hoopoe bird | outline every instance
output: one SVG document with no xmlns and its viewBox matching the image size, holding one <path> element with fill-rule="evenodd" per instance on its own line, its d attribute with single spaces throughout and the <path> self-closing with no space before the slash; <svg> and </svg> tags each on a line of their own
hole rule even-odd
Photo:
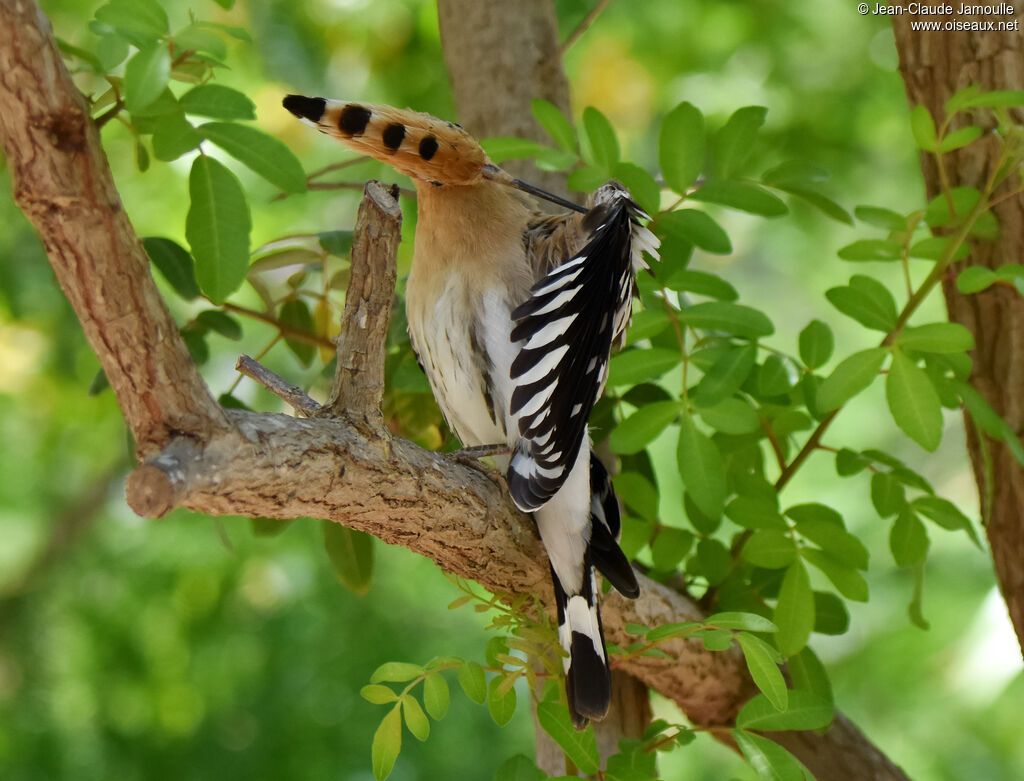
<svg viewBox="0 0 1024 781">
<path fill-rule="evenodd" d="M 412 266 L 406 289 L 406 310 L 411 343 L 447 422 L 464 446 L 507 445 L 502 463 L 510 496 L 520 509 L 533 515 L 550 561 L 569 710 L 577 730 L 608 714 L 611 684 L 593 567 L 598 569 L 620 593 L 633 599 L 640 594 L 635 574 L 617 542 L 620 532 L 619 509 L 608 472 L 591 450 L 587 420 L 607 381 L 610 350 L 622 342 L 630 319 L 637 270 L 647 267 L 641 252 L 656 256 L 658 240 L 639 220 L 649 219 L 619 183 L 606 183 L 593 194 L 589 210 L 528 185 L 499 168 L 462 126 L 421 113 L 384 106 L 291 95 L 283 100 L 284 108 L 350 148 L 386 163 L 411 178 L 416 186 L 418 217 Z M 523 192 L 546 198 L 572 210 L 559 215 L 543 215 L 531 208 Z"/>
</svg>

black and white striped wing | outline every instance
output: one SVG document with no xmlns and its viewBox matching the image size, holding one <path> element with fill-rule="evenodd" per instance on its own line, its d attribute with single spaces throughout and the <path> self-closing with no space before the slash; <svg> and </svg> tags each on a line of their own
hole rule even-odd
<svg viewBox="0 0 1024 781">
<path fill-rule="evenodd" d="M 620 186 L 612 184 L 600 188 L 595 206 L 584 219 L 583 226 L 590 231 L 585 246 L 576 255 L 547 274 L 532 288 L 530 298 L 511 312 L 515 325 L 511 335 L 512 342 L 524 342 L 511 367 L 512 392 L 509 412 L 518 419 L 519 439 L 506 476 L 511 496 L 520 509 L 531 512 L 544 504 L 562 487 L 579 453 L 591 410 L 602 392 L 607 378 L 610 351 L 629 325 L 636 269 L 645 267 L 640 250 L 656 251 L 657 239 L 637 220 L 647 217 Z"/>
</svg>

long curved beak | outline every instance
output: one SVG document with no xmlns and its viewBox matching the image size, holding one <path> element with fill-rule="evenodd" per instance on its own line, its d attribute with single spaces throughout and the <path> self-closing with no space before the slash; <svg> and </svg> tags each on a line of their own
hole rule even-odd
<svg viewBox="0 0 1024 781">
<path fill-rule="evenodd" d="M 492 164 L 488 164 L 483 170 L 484 177 L 493 181 L 515 188 L 539 198 L 546 200 L 579 213 L 587 213 L 588 209 L 576 203 L 511 176 L 507 172 Z"/>
</svg>

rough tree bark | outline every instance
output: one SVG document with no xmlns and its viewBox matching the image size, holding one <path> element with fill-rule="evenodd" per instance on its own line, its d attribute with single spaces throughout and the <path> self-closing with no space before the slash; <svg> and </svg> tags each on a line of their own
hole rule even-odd
<svg viewBox="0 0 1024 781">
<path fill-rule="evenodd" d="M 141 515 L 158 516 L 179 505 L 207 513 L 287 518 L 309 516 L 328 518 L 431 557 L 447 570 L 478 581 L 490 590 L 545 592 L 549 587 L 545 560 L 532 526 L 485 475 L 390 435 L 370 409 L 380 393 L 349 373 L 378 371 L 382 346 L 368 343 L 386 321 L 391 292 L 365 283 L 387 277 L 353 269 L 352 280 L 364 279 L 364 286 L 349 288 L 350 303 L 367 317 L 346 333 L 337 387 L 351 389 L 356 409 L 333 410 L 330 404 L 308 419 L 221 409 L 211 398 L 150 275 L 147 259 L 123 212 L 95 126 L 62 61 L 45 17 L 31 0 L 0 0 L 0 131 L 17 201 L 41 235 L 53 269 L 105 370 L 137 443 L 141 464 L 126 486 L 128 502 Z M 755 689 L 738 653 L 708 653 L 699 642 L 672 641 L 665 646 L 670 659 L 634 658 L 620 667 L 676 702 L 696 725 L 728 725 Z M 841 715 L 824 734 L 809 732 L 777 736 L 821 779 L 902 779 L 906 776 Z M 605 627 L 611 642 L 628 645 L 627 621 L 651 625 L 701 619 L 698 607 L 684 596 L 641 577 L 642 596 L 635 602 L 612 597 L 605 602 Z M 393 199 L 383 187 L 370 185 L 360 213 L 358 232 L 374 239 L 353 255 L 353 265 L 392 263 L 398 216 Z"/>
<path fill-rule="evenodd" d="M 1001 230 L 997 242 L 972 241 L 970 256 L 952 269 L 943 286 L 950 319 L 969 328 L 975 337 L 971 383 L 1018 435 L 1024 434 L 1024 300 L 1015 289 L 997 285 L 977 294 L 963 295 L 956 290 L 955 277 L 966 264 L 993 268 L 1006 263 L 1020 263 L 1024 253 L 1024 200 L 1019 195 L 1002 201 L 994 208 Z M 893 16 L 900 67 L 910 105 L 924 104 L 937 119 L 945 116 L 944 103 L 956 90 L 975 84 L 986 90 L 1021 89 L 1024 85 L 1024 30 L 1003 31 L 923 33 L 910 30 L 910 16 Z M 1024 472 L 1004 443 L 979 434 L 968 418 L 967 444 L 980 494 L 982 512 L 998 578 L 1019 642 L 1024 649 Z M 999 142 L 991 135 L 945 156 L 945 164 L 952 186 L 970 186 L 980 189 L 996 164 Z M 942 191 L 933 156 L 924 153 L 920 158 L 929 199 Z M 961 114 L 952 126 L 954 130 L 970 123 L 991 127 L 987 110 L 978 110 L 976 116 Z M 1000 21 L 1024 20 L 1020 11 L 1014 17 L 998 17 Z M 1012 177 L 1005 187 L 1015 187 Z"/>
<path fill-rule="evenodd" d="M 568 114 L 570 107 L 569 85 L 561 64 L 555 8 L 551 0 L 520 0 L 516 2 L 480 2 L 476 0 L 438 0 L 438 12 L 444 56 L 451 79 L 459 120 L 475 137 L 513 136 L 544 142 L 551 142 L 530 112 L 533 98 L 545 98 Z M 502 167 L 552 192 L 566 195 L 565 176 L 557 172 L 540 172 L 528 161 L 511 161 Z"/>
</svg>

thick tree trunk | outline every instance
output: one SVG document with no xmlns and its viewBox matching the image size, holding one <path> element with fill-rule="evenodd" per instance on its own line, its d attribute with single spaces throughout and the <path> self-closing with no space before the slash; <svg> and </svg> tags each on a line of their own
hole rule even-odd
<svg viewBox="0 0 1024 781">
<path fill-rule="evenodd" d="M 962 295 L 955 288 L 955 276 L 966 264 L 990 267 L 1020 263 L 1024 253 L 1024 200 L 1019 196 L 1001 201 L 994 209 L 1001 228 L 997 242 L 973 241 L 969 258 L 953 269 L 943 286 L 950 319 L 969 328 L 975 336 L 973 373 L 969 381 L 1019 436 L 1024 432 L 1024 298 L 1015 289 L 997 284 L 978 294 Z M 910 104 L 924 104 L 937 119 L 945 116 L 944 103 L 956 90 L 975 84 L 986 90 L 1024 89 L 1024 30 L 973 32 L 915 32 L 910 29 L 911 16 L 893 16 L 901 72 Z M 967 443 L 980 494 L 982 512 L 1000 586 L 1020 643 L 1024 648 L 1024 472 L 1005 444 L 978 432 L 967 419 Z M 953 186 L 969 186 L 981 189 L 997 162 L 999 141 L 991 135 L 945 156 L 944 163 Z M 941 192 L 937 168 L 931 155 L 922 155 L 922 166 L 929 199 Z M 978 110 L 976 116 L 962 114 L 954 121 L 953 129 L 972 123 L 991 128 L 988 110 Z M 1020 13 L 1013 17 L 985 17 L 985 21 L 1024 21 Z M 1007 186 L 1017 186 L 1012 176 Z"/>
<path fill-rule="evenodd" d="M 515 2 L 496 2 L 488 0 L 438 0 L 438 10 L 442 43 L 460 122 L 477 138 L 511 136 L 551 143 L 530 112 L 533 98 L 545 98 L 568 115 L 570 109 L 569 86 L 558 55 L 558 27 L 552 0 L 519 0 Z M 566 194 L 565 177 L 562 173 L 537 171 L 530 161 L 510 161 L 502 166 L 514 174 L 553 192 Z"/>
</svg>

